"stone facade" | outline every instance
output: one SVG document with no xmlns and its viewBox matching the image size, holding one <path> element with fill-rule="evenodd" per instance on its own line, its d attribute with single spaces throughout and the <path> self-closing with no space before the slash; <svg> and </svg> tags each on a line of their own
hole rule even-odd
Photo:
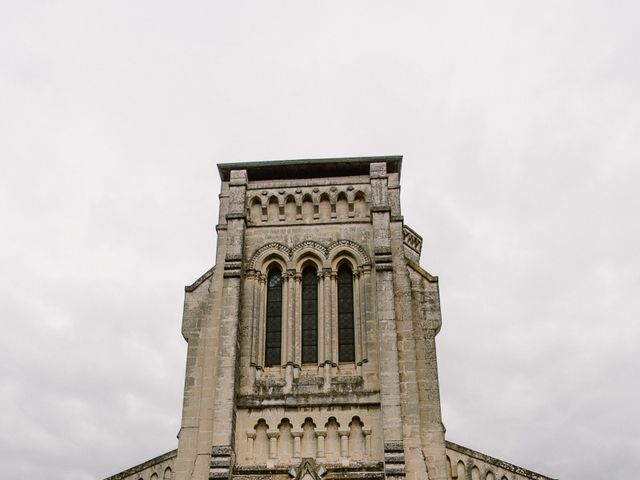
<svg viewBox="0 0 640 480">
<path fill-rule="evenodd" d="M 401 156 L 218 165 L 222 181 L 215 266 L 186 289 L 182 334 L 188 343 L 183 413 L 177 453 L 173 452 L 109 478 L 113 480 L 168 478 L 179 480 L 338 479 L 440 480 L 453 479 L 543 479 L 547 478 L 445 441 L 441 417 L 435 339 L 441 325 L 438 279 L 419 266 L 422 238 L 403 223 L 400 207 Z"/>
</svg>

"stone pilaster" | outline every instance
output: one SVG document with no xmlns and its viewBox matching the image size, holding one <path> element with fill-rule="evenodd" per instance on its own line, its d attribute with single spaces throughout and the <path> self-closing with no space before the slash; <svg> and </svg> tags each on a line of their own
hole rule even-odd
<svg viewBox="0 0 640 480">
<path fill-rule="evenodd" d="M 235 424 L 234 405 L 237 383 L 238 323 L 240 308 L 240 297 L 242 262 L 242 256 L 244 245 L 245 220 L 245 202 L 247 179 L 246 170 L 235 170 L 230 173 L 229 192 L 229 207 L 227 217 L 227 238 L 222 291 L 222 303 L 218 341 L 218 349 L 215 385 L 215 402 L 213 408 L 212 443 L 213 447 L 212 462 L 214 461 L 216 451 L 222 452 L 219 456 L 229 460 L 225 476 L 223 466 L 217 466 L 211 478 L 229 478 L 234 458 L 233 448 Z"/>
<path fill-rule="evenodd" d="M 188 347 L 182 421 L 179 437 L 178 453 L 175 465 L 175 480 L 204 480 L 208 478 L 211 458 L 213 407 L 215 400 L 215 391 L 214 387 L 217 368 L 218 335 L 225 253 L 227 241 L 227 223 L 220 223 L 216 228 L 218 234 L 215 267 L 192 286 L 186 288 L 183 322 L 183 334 L 188 343 Z M 228 206 L 228 186 L 224 184 L 220 196 L 220 219 L 225 217 Z"/>
<path fill-rule="evenodd" d="M 387 193 L 388 180 L 386 163 L 371 163 L 370 168 L 371 194 L 371 213 L 373 229 L 376 294 L 376 313 L 378 321 L 379 374 L 385 462 L 385 472 L 388 477 L 401 478 L 404 474 L 404 452 L 402 446 L 402 423 L 400 401 L 400 387 L 393 279 L 393 268 L 391 251 L 390 212 Z"/>
</svg>

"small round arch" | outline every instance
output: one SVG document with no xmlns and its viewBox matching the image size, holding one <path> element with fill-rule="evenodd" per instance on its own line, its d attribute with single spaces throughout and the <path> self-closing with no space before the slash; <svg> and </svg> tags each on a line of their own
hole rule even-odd
<svg viewBox="0 0 640 480">
<path fill-rule="evenodd" d="M 295 267 L 297 271 L 301 271 L 301 267 L 305 261 L 310 260 L 315 262 L 319 270 L 327 266 L 326 259 L 326 249 L 318 243 L 313 241 L 307 241 L 295 246 L 292 253 L 292 263 Z"/>
<path fill-rule="evenodd" d="M 343 256 L 350 256 L 357 266 L 370 265 L 370 260 L 369 256 L 362 246 L 349 240 L 338 240 L 329 246 L 328 251 L 328 255 L 330 263 L 333 269 L 337 266 L 336 260 L 339 260 Z"/>
<path fill-rule="evenodd" d="M 260 270 L 262 274 L 266 275 L 271 269 L 275 267 L 279 268 L 282 272 L 286 272 L 288 264 L 287 260 L 277 253 L 273 253 L 265 258 L 265 259 L 261 266 Z"/>
<path fill-rule="evenodd" d="M 259 418 L 253 428 L 257 430 L 258 428 L 262 428 L 269 429 L 269 426 L 264 418 Z"/>
<path fill-rule="evenodd" d="M 264 270 L 265 263 L 268 259 L 275 258 L 279 258 L 287 269 L 289 266 L 289 262 L 291 255 L 291 249 L 285 245 L 277 242 L 272 242 L 260 247 L 252 256 L 248 263 L 248 269 L 253 270 Z"/>
</svg>

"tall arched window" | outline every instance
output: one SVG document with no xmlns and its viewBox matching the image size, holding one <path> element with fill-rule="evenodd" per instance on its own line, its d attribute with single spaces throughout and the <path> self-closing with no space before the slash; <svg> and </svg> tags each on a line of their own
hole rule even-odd
<svg viewBox="0 0 640 480">
<path fill-rule="evenodd" d="M 318 282 L 316 269 L 312 266 L 306 266 L 302 272 L 302 363 L 317 363 L 318 359 Z"/>
<path fill-rule="evenodd" d="M 347 264 L 342 264 L 338 269 L 337 277 L 338 297 L 338 362 L 355 362 L 355 342 L 354 319 L 353 282 L 353 277 L 351 268 Z"/>
<path fill-rule="evenodd" d="M 267 277 L 266 325 L 265 344 L 265 366 L 268 367 L 280 365 L 281 359 L 282 309 L 282 274 L 279 267 L 274 267 L 269 270 Z"/>
</svg>

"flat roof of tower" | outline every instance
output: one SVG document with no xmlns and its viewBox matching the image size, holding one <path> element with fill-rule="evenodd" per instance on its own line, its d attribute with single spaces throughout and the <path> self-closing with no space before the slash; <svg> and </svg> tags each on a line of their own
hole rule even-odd
<svg viewBox="0 0 640 480">
<path fill-rule="evenodd" d="M 221 180 L 228 182 L 231 170 L 247 170 L 249 181 L 264 180 L 278 180 L 365 175 L 369 175 L 369 164 L 376 162 L 387 162 L 387 173 L 401 173 L 402 155 L 392 155 L 390 156 L 377 156 L 309 159 L 279 160 L 238 163 L 222 163 L 217 165 Z"/>
</svg>

